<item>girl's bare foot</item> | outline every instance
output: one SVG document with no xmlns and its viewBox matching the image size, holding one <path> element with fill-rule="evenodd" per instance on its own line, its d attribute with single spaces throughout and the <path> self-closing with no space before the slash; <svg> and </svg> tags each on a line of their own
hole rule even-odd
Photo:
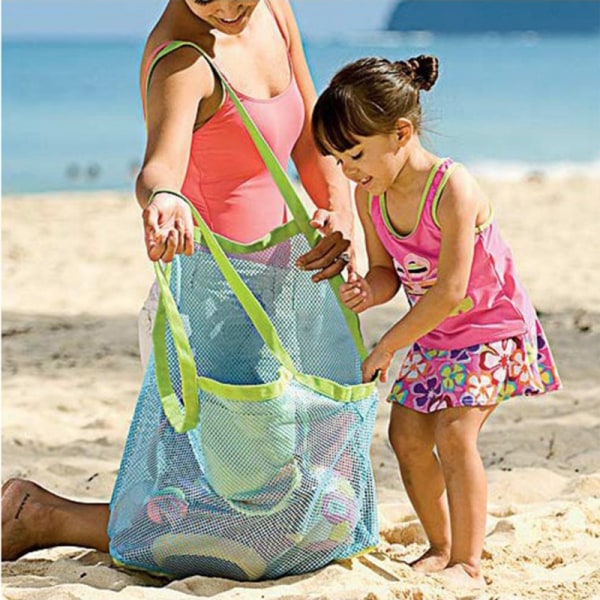
<svg viewBox="0 0 600 600">
<path fill-rule="evenodd" d="M 416 571 L 422 573 L 432 573 L 442 571 L 447 567 L 450 557 L 450 551 L 438 550 L 431 548 L 420 557 L 414 561 L 410 562 L 409 565 Z"/>
<path fill-rule="evenodd" d="M 444 569 L 444 570 L 430 576 L 449 588 L 458 589 L 469 591 L 473 591 L 483 589 L 487 584 L 479 571 L 468 565 L 462 563 L 458 563 Z"/>
<path fill-rule="evenodd" d="M 43 547 L 43 540 L 52 521 L 51 516 L 53 508 L 51 500 L 52 495 L 44 489 L 29 481 L 18 479 L 11 479 L 2 486 L 2 561 L 15 560 L 26 553 Z"/>
</svg>

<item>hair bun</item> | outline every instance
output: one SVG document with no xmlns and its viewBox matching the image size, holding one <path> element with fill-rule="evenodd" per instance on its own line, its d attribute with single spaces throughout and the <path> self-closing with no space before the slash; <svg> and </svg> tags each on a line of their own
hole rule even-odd
<svg viewBox="0 0 600 600">
<path fill-rule="evenodd" d="M 430 90 L 435 83 L 438 77 L 438 66 L 439 62 L 436 56 L 429 55 L 419 55 L 421 56 L 411 58 L 405 61 L 397 61 L 395 64 L 399 71 L 409 79 L 418 89 L 426 91 Z"/>
</svg>

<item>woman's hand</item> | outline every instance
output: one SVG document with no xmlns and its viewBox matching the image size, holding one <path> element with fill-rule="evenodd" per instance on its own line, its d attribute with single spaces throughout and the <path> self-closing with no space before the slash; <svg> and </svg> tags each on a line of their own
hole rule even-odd
<svg viewBox="0 0 600 600">
<path fill-rule="evenodd" d="M 193 251 L 193 221 L 190 208 L 182 199 L 175 195 L 167 192 L 162 192 L 157 194 L 144 210 L 142 214 L 144 226 L 144 236 L 148 257 L 153 261 L 162 260 L 166 262 L 171 262 L 176 254 L 192 255 Z"/>
<path fill-rule="evenodd" d="M 371 285 L 366 279 L 356 273 L 353 268 L 349 265 L 347 282 L 341 285 L 339 289 L 340 298 L 347 308 L 358 314 L 370 307 L 374 305 L 374 297 Z"/>
<path fill-rule="evenodd" d="M 342 218 L 338 213 L 319 208 L 315 213 L 309 224 L 318 230 L 324 237 L 307 253 L 299 257 L 296 264 L 300 268 L 304 270 L 319 270 L 316 274 L 312 276 L 312 280 L 316 282 L 333 277 L 341 273 L 348 264 L 354 265 L 354 254 L 351 246 L 352 230 L 352 222 Z"/>
<path fill-rule="evenodd" d="M 363 362 L 362 367 L 362 381 L 365 383 L 373 381 L 380 374 L 380 382 L 387 382 L 387 372 L 393 358 L 393 353 L 385 350 L 378 344 Z"/>
</svg>

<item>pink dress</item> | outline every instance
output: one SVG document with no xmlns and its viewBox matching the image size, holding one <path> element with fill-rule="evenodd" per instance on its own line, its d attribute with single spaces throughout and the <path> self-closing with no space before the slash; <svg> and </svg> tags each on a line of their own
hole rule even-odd
<svg viewBox="0 0 600 600">
<path fill-rule="evenodd" d="M 487 222 L 477 228 L 472 268 L 465 297 L 452 314 L 410 348 L 388 399 L 421 412 L 430 412 L 450 407 L 493 405 L 514 396 L 539 394 L 560 388 L 560 381 L 548 344 L 534 308 L 517 276 L 510 250 L 503 240 L 496 224 L 490 216 Z M 444 188 L 456 165 L 449 158 L 438 162 L 432 169 L 422 196 L 417 223 L 412 232 L 404 236 L 395 231 L 387 214 L 385 196 L 371 198 L 371 214 L 376 231 L 387 251 L 393 259 L 396 270 L 411 306 L 415 305 L 436 281 L 441 232 L 437 218 L 437 206 Z"/>
</svg>

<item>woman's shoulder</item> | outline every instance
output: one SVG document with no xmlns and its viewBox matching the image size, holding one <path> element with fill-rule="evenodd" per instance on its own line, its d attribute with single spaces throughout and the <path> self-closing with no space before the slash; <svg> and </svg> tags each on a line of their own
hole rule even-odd
<svg viewBox="0 0 600 600">
<path fill-rule="evenodd" d="M 211 93 L 214 86 L 214 79 L 211 68 L 199 50 L 198 44 L 184 40 L 165 39 L 165 36 L 151 35 L 148 39 L 143 53 L 140 74 L 140 81 L 143 88 L 146 84 L 151 70 L 153 79 L 165 81 L 169 78 L 176 78 L 178 82 L 183 83 L 204 94 Z M 163 49 L 167 49 L 173 43 L 172 50 L 156 61 Z"/>
<path fill-rule="evenodd" d="M 295 22 L 295 17 L 289 0 L 265 0 L 268 4 L 269 8 L 281 25 L 288 27 L 291 22 Z"/>
<path fill-rule="evenodd" d="M 266 1 L 278 24 L 287 43 L 288 47 L 291 45 L 292 41 L 298 32 L 298 26 L 295 15 L 289 0 L 264 0 Z"/>
</svg>

